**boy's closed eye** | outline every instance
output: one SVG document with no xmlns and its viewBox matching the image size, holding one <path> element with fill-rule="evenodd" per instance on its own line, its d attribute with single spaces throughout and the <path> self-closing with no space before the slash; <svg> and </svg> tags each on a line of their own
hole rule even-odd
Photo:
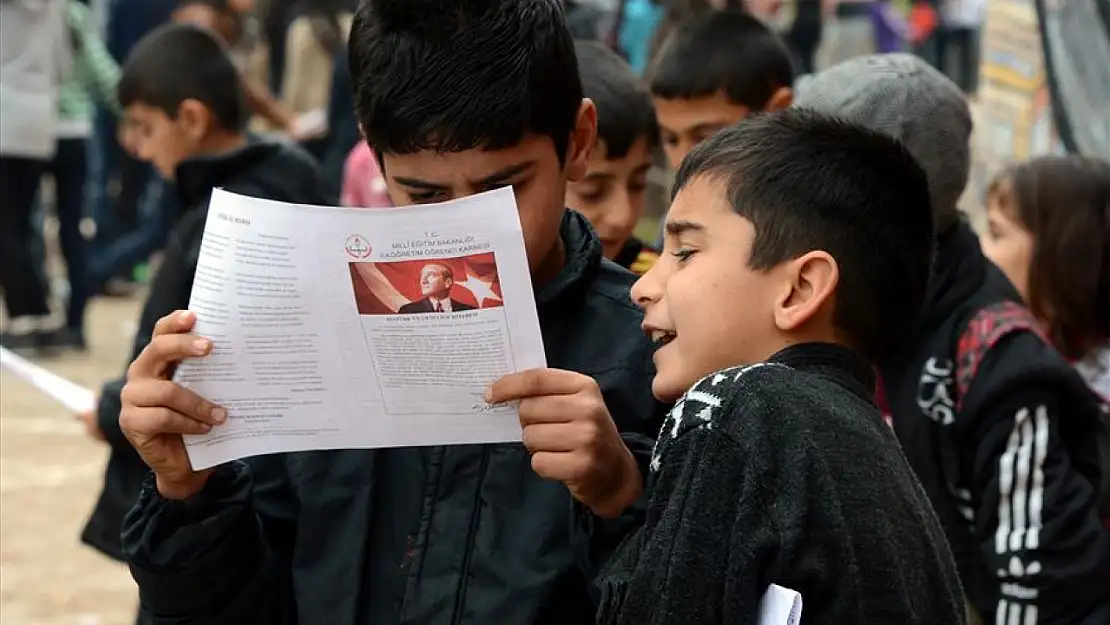
<svg viewBox="0 0 1110 625">
<path fill-rule="evenodd" d="M 681 247 L 671 252 L 671 254 L 676 258 L 677 258 L 680 265 L 685 263 L 691 259 L 696 254 L 698 250 L 687 247 Z"/>
</svg>

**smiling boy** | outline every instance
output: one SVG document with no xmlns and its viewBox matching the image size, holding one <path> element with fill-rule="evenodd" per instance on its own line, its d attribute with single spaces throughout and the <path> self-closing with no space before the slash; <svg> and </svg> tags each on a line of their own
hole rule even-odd
<svg viewBox="0 0 1110 625">
<path fill-rule="evenodd" d="M 908 329 L 925 295 L 932 251 L 932 222 L 924 173 L 896 141 L 800 110 L 757 116 L 716 135 L 690 153 L 676 177 L 662 258 L 633 288 L 633 299 L 645 309 L 644 329 L 663 345 L 655 354 L 654 394 L 663 401 L 678 400 L 661 433 L 652 459 L 650 500 L 644 527 L 623 545 L 599 583 L 602 600 L 599 622 L 605 625 L 756 624 L 760 598 L 771 583 L 801 592 L 805 624 L 933 625 L 965 622 L 958 576 L 938 520 L 872 399 L 875 382 L 868 359 L 884 352 Z"/>
<path fill-rule="evenodd" d="M 597 570 L 638 518 L 634 507 L 663 410 L 650 394 L 651 346 L 638 329 L 642 316 L 627 297 L 632 275 L 603 260 L 601 246 L 583 217 L 563 207 L 566 183 L 584 176 L 596 135 L 595 107 L 582 96 L 572 42 L 557 0 L 366 0 L 359 5 L 349 45 L 359 123 L 380 160 L 390 195 L 395 204 L 436 203 L 510 185 L 515 193 L 549 368 L 505 376 L 488 389 L 490 402 L 519 401 L 524 444 L 310 452 L 263 457 L 194 473 L 186 458 L 179 433 L 208 431 L 228 418 L 227 412 L 168 380 L 175 362 L 208 354 L 213 345 L 188 334 L 196 318 L 187 312 L 162 318 L 151 344 L 132 364 L 120 417 L 122 428 L 153 472 L 124 529 L 125 550 L 145 609 L 155 623 L 226 625 L 556 624 L 593 622 L 596 607 L 587 589 Z"/>
</svg>

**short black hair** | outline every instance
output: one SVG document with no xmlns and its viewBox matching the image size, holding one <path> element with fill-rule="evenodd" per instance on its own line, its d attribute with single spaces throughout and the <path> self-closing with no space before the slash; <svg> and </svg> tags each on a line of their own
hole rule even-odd
<svg viewBox="0 0 1110 625">
<path fill-rule="evenodd" d="M 583 96 L 573 44 L 559 0 L 362 0 L 355 13 L 349 43 L 349 62 L 355 95 L 356 113 L 366 139 L 378 154 L 407 154 L 425 150 L 457 152 L 475 148 L 498 150 L 516 145 L 529 133 L 550 137 L 563 163 Z"/>
<path fill-rule="evenodd" d="M 851 344 L 868 358 L 878 358 L 901 339 L 917 319 L 925 299 L 934 253 L 934 223 L 925 173 L 901 143 L 882 134 L 804 109 L 793 108 L 773 113 L 756 115 L 720 132 L 698 145 L 684 160 L 676 176 L 671 197 L 697 177 L 710 176 L 723 184 L 731 208 L 753 224 L 756 233 L 748 266 L 763 271 L 813 250 L 825 250 L 837 260 L 840 275 L 834 322 Z"/>
<path fill-rule="evenodd" d="M 641 138 L 646 138 L 649 150 L 654 150 L 659 144 L 659 130 L 653 103 L 646 85 L 632 70 L 630 66 L 613 51 L 597 42 L 589 41 L 577 41 L 575 46 L 584 94 L 594 102 L 598 113 L 598 139 L 605 142 L 606 157 L 611 160 L 623 158 L 635 142 Z"/>
<path fill-rule="evenodd" d="M 240 75 L 220 40 L 208 30 L 189 24 L 168 24 L 151 31 L 135 45 L 125 62 L 117 88 L 120 105 L 124 107 L 138 103 L 158 108 L 171 118 L 176 118 L 181 104 L 188 99 L 200 101 L 207 107 L 220 127 L 229 131 L 243 131 L 249 119 L 249 111 L 245 101 Z"/>
<path fill-rule="evenodd" d="M 710 13 L 679 26 L 666 40 L 649 69 L 651 94 L 664 99 L 688 99 L 708 96 L 723 91 L 731 101 L 757 111 L 763 109 L 777 89 L 792 86 L 794 77 L 791 52 L 780 36 L 761 20 L 742 11 L 730 10 Z"/>
</svg>

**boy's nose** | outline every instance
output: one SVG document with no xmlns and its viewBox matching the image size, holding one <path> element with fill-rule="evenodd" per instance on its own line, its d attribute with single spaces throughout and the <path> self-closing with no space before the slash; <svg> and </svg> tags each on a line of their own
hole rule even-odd
<svg viewBox="0 0 1110 625">
<path fill-rule="evenodd" d="M 655 303 L 660 299 L 662 291 L 661 285 L 656 277 L 655 265 L 635 282 L 630 291 L 631 298 L 634 304 L 641 308 L 646 308 Z"/>
</svg>

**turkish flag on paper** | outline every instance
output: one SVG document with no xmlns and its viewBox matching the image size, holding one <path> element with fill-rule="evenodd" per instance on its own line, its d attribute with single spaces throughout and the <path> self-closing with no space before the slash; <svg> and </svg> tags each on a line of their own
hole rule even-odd
<svg viewBox="0 0 1110 625">
<path fill-rule="evenodd" d="M 374 263 L 370 262 L 349 263 L 359 315 L 395 314 L 404 304 L 423 299 L 420 286 L 421 272 L 426 265 L 437 264 L 449 267 L 453 275 L 453 284 L 450 295 L 451 299 L 474 307 L 485 308 L 499 307 L 503 305 L 501 290 L 493 252 L 488 252 L 464 257 L 440 259 L 425 259 Z"/>
</svg>

